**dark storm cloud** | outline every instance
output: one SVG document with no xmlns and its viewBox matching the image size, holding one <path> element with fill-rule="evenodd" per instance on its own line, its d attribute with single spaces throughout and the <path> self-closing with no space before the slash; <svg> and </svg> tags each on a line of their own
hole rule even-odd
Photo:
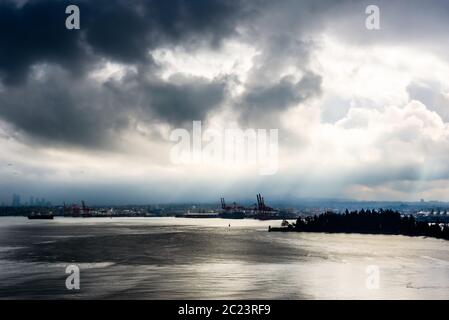
<svg viewBox="0 0 449 320">
<path fill-rule="evenodd" d="M 255 88 L 248 93 L 244 98 L 245 103 L 252 107 L 258 108 L 262 112 L 270 111 L 270 109 L 274 109 L 278 111 L 282 111 L 290 105 L 303 101 L 320 92 L 321 77 L 314 74 L 307 74 L 296 83 L 287 77 L 282 78 L 279 82 L 272 86 Z"/>
<path fill-rule="evenodd" d="M 26 85 L 18 87 L 12 87 L 0 95 L 0 116 L 12 124 L 19 133 L 24 133 L 26 137 L 39 142 L 45 142 L 50 141 L 63 144 L 90 146 L 98 146 L 106 143 L 110 134 L 125 128 L 129 125 L 128 117 L 124 111 L 119 105 L 117 93 L 105 86 L 100 87 L 88 82 L 80 83 L 60 74 L 56 73 L 43 80 L 29 80 Z"/>
<path fill-rule="evenodd" d="M 65 72 L 57 68 L 50 68 L 42 79 L 30 78 L 25 85 L 11 87 L 0 95 L 0 117 L 12 124 L 18 133 L 22 133 L 26 139 L 42 143 L 101 148 L 109 148 L 120 142 L 120 135 L 123 131 L 132 129 L 136 122 L 143 121 L 148 125 L 161 122 L 179 126 L 187 121 L 203 119 L 209 111 L 218 105 L 223 99 L 226 87 L 225 82 L 218 79 L 210 81 L 199 77 L 182 77 L 176 80 L 166 81 L 157 78 L 152 80 L 145 79 L 134 73 L 126 76 L 121 80 L 110 80 L 103 84 L 87 79 L 80 81 L 67 76 Z"/>
<path fill-rule="evenodd" d="M 208 80 L 198 77 L 185 77 L 181 79 L 161 80 L 155 73 L 156 67 L 148 50 L 172 45 L 197 48 L 203 46 L 218 47 L 222 39 L 233 34 L 238 20 L 247 15 L 245 3 L 239 0 L 177 0 L 167 1 L 147 0 L 54 1 L 44 0 L 25 1 L 21 6 L 15 1 L 0 0 L 0 78 L 5 86 L 0 92 L 0 117 L 14 126 L 16 132 L 33 141 L 89 147 L 109 146 L 118 140 L 122 131 L 132 128 L 137 118 L 150 124 L 163 121 L 176 126 L 187 121 L 203 119 L 209 111 L 218 106 L 224 96 L 226 84 L 224 80 Z M 101 85 L 86 77 L 86 71 L 91 71 L 106 60 L 136 66 L 138 71 L 124 77 L 123 81 L 111 80 Z M 65 7 L 70 4 L 78 4 L 81 12 L 81 30 L 66 30 L 65 25 Z"/>
<path fill-rule="evenodd" d="M 171 43 L 188 45 L 189 43 L 208 42 L 213 45 L 217 45 L 225 37 L 233 33 L 236 25 L 236 20 L 244 16 L 242 1 L 234 0 L 230 1 L 222 0 L 182 0 L 160 1 L 156 0 L 142 1 L 138 0 L 130 1 L 111 1 L 94 1 L 80 4 L 85 17 L 83 27 L 86 31 L 86 41 L 97 53 L 119 61 L 132 63 L 145 61 L 147 57 L 147 51 L 163 44 Z"/>
<path fill-rule="evenodd" d="M 167 44 L 176 44 L 201 42 L 216 45 L 225 37 L 233 33 L 237 20 L 244 15 L 244 7 L 240 1 L 210 0 L 177 0 L 167 1 L 149 0 L 137 0 L 124 1 L 118 0 L 76 1 L 40 0 L 27 1 L 20 7 L 13 1 L 1 0 L 0 5 L 0 74 L 6 84 L 17 84 L 25 79 L 31 66 L 38 63 L 55 63 L 75 73 L 80 73 L 95 60 L 103 57 L 126 63 L 148 63 L 151 58 L 148 54 L 148 50 Z M 67 30 L 65 26 L 65 9 L 70 3 L 79 5 L 81 12 L 81 31 Z"/>
<path fill-rule="evenodd" d="M 296 10 L 296 4 L 289 1 L 284 1 L 277 6 L 270 2 L 269 9 L 273 9 L 272 16 L 265 12 L 255 19 L 261 30 L 254 30 L 253 34 L 254 39 L 253 44 L 259 50 L 252 60 L 252 67 L 248 73 L 244 94 L 239 98 L 235 109 L 243 125 L 264 126 L 272 126 L 279 127 L 279 116 L 290 107 L 295 106 L 321 93 L 321 76 L 311 71 L 309 67 L 311 54 L 315 47 L 315 42 L 301 38 L 310 29 L 306 28 L 296 29 L 298 21 L 293 21 L 289 28 L 283 21 L 279 21 L 280 15 L 290 18 L 290 12 L 286 12 L 290 6 Z M 302 2 L 302 9 L 313 14 L 310 10 L 308 2 Z M 298 14 L 303 15 L 303 11 L 299 9 Z"/>
<path fill-rule="evenodd" d="M 303 102 L 321 93 L 321 84 L 322 80 L 320 76 L 312 73 L 306 73 L 299 81 L 295 82 L 288 76 L 281 78 L 280 81 L 272 85 L 257 87 L 249 89 L 247 94 L 242 98 L 241 109 L 242 120 L 247 121 L 254 121 L 271 119 L 271 122 L 276 121 L 275 118 L 284 112 L 288 108 Z"/>
<path fill-rule="evenodd" d="M 61 1 L 34 1 L 28 2 L 22 7 L 18 7 L 13 1 L 0 1 L 0 75 L 6 84 L 16 84 L 23 81 L 32 65 L 39 62 L 56 62 L 76 72 L 80 71 L 87 62 L 87 55 L 81 43 L 79 33 L 71 32 L 65 28 L 65 4 Z"/>
<path fill-rule="evenodd" d="M 181 125 L 188 121 L 192 121 L 200 119 L 204 119 L 208 112 L 218 106 L 220 102 L 224 99 L 226 90 L 226 82 L 218 80 L 210 81 L 196 77 L 178 85 L 176 82 L 161 82 L 144 84 L 144 92 L 148 92 L 147 97 L 148 103 L 143 109 L 150 109 L 151 113 L 156 115 L 159 119 L 175 125 Z"/>
</svg>

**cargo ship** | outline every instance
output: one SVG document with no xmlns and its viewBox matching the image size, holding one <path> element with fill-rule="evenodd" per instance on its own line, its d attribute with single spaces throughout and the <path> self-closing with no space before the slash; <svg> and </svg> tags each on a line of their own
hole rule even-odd
<svg viewBox="0 0 449 320">
<path fill-rule="evenodd" d="M 50 220 L 54 219 L 54 215 L 51 213 L 36 213 L 32 212 L 29 216 L 28 214 L 28 219 L 33 220 Z"/>
<path fill-rule="evenodd" d="M 244 207 L 240 206 L 239 206 L 234 202 L 232 206 L 227 206 L 224 199 L 225 198 L 221 198 L 221 208 L 222 210 L 219 215 L 220 218 L 229 219 L 244 219 L 246 215 L 245 212 L 246 211 Z"/>
</svg>

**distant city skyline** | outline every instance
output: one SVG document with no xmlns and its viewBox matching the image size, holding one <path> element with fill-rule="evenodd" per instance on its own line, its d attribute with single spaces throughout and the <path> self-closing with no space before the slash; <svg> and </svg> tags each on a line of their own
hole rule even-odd
<svg viewBox="0 0 449 320">
<path fill-rule="evenodd" d="M 12 200 L 8 206 L 16 207 L 25 206 L 51 206 L 52 204 L 51 202 L 42 197 L 43 198 L 34 198 L 34 196 L 30 196 L 29 201 L 22 202 L 22 198 L 20 194 L 12 194 Z M 2 207 L 8 205 L 4 202 L 2 202 Z"/>
<path fill-rule="evenodd" d="M 344 198 L 321 198 L 317 197 L 311 198 L 298 198 L 279 198 L 269 199 L 269 202 L 276 207 L 288 208 L 307 207 L 325 208 L 334 205 L 343 208 L 349 208 L 354 205 L 358 208 L 377 208 L 377 206 L 399 205 L 401 204 L 422 206 L 432 208 L 439 208 L 443 210 L 449 207 L 449 201 L 431 200 L 420 199 L 408 201 L 389 200 L 360 200 Z M 191 206 L 204 206 L 208 207 L 212 205 L 220 206 L 220 199 L 213 199 L 209 200 L 203 199 L 197 200 L 191 199 L 187 201 L 176 200 L 171 202 L 152 201 L 132 202 L 101 202 L 95 200 L 86 202 L 90 205 L 97 206 L 133 206 L 131 205 L 144 206 L 174 205 Z M 0 201 L 0 206 L 5 207 L 38 206 L 64 206 L 81 205 L 85 199 L 66 199 L 60 202 L 52 202 L 46 198 L 30 196 L 28 201 L 23 201 L 24 197 L 20 194 L 13 193 L 8 201 Z M 255 197 L 241 195 L 236 198 L 224 198 L 229 203 L 235 203 L 246 205 L 252 205 L 256 203 Z"/>
</svg>

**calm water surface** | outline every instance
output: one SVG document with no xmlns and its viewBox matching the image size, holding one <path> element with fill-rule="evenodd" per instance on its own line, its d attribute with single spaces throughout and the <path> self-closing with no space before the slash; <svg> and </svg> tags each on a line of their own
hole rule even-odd
<svg viewBox="0 0 449 320">
<path fill-rule="evenodd" d="M 77 299 L 95 298 L 104 299 L 347 299 L 449 299 L 449 242 L 435 239 L 398 236 L 343 234 L 267 233 L 268 225 L 279 226 L 279 221 L 168 218 L 57 218 L 52 221 L 30 221 L 23 217 L 0 218 L 0 298 Z M 65 267 L 70 264 L 77 264 L 81 271 L 81 289 L 75 292 L 65 289 Z M 374 265 L 379 268 L 379 289 L 367 288 L 367 268 Z"/>
</svg>

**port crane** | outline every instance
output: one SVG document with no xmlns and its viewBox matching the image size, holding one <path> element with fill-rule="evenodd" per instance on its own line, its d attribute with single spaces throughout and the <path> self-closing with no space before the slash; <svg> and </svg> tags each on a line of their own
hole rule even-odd
<svg viewBox="0 0 449 320">
<path fill-rule="evenodd" d="M 260 193 L 256 195 L 257 201 L 256 213 L 255 218 L 257 219 L 264 220 L 268 220 L 274 218 L 277 212 L 275 209 L 266 205 L 264 199 Z"/>
<path fill-rule="evenodd" d="M 257 219 L 264 220 L 275 218 L 278 211 L 275 209 L 266 205 L 264 199 L 260 193 L 256 195 L 257 200 L 257 204 L 254 204 L 254 206 L 249 208 L 243 206 L 237 205 L 234 201 L 231 206 L 227 205 L 224 198 L 220 198 L 221 201 L 222 217 L 229 217 L 233 214 L 234 216 L 238 213 L 239 218 L 244 217 L 248 217 L 252 216 Z"/>
<path fill-rule="evenodd" d="M 64 203 L 63 210 L 64 208 L 64 214 L 65 216 L 78 217 L 92 217 L 91 208 L 87 206 L 86 205 L 84 201 L 81 201 L 81 208 L 79 205 L 75 204 L 68 206 Z"/>
</svg>

